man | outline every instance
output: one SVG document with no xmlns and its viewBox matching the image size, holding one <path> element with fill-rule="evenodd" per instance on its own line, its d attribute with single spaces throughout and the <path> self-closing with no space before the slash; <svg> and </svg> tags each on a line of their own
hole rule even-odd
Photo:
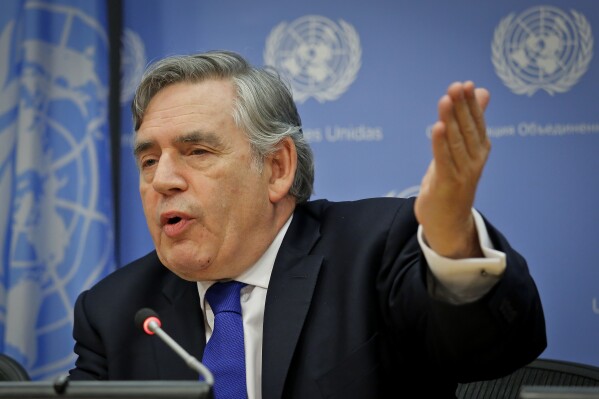
<svg viewBox="0 0 599 399">
<path fill-rule="evenodd" d="M 213 333 L 214 317 L 204 295 L 215 281 L 235 280 L 246 284 L 241 293 L 247 393 L 249 398 L 300 398 L 453 397 L 457 382 L 495 378 L 521 367 L 539 355 L 546 345 L 543 314 L 538 294 L 522 257 L 512 249 L 502 235 L 472 209 L 477 185 L 490 149 L 483 116 L 490 94 L 469 82 L 452 84 L 439 103 L 439 120 L 432 129 L 433 158 L 417 199 L 374 199 L 351 202 L 308 201 L 313 185 L 313 156 L 302 136 L 300 119 L 288 89 L 275 73 L 251 67 L 243 58 L 231 52 L 212 52 L 198 55 L 167 58 L 152 66 L 143 78 L 132 106 L 136 131 L 135 155 L 140 171 L 140 189 L 146 220 L 157 250 L 114 273 L 78 298 L 75 310 L 76 368 L 71 371 L 71 379 L 198 379 L 160 340 L 145 335 L 132 324 L 137 309 L 150 306 L 160 314 L 165 331 L 200 360 Z"/>
</svg>

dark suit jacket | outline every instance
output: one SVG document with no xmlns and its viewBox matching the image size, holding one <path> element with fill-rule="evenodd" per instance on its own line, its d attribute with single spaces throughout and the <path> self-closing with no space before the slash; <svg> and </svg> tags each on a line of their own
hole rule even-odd
<svg viewBox="0 0 599 399">
<path fill-rule="evenodd" d="M 491 225 L 487 224 L 494 246 L 507 254 L 507 269 L 499 282 L 485 297 L 474 303 L 456 306 L 432 298 L 427 289 L 427 266 L 416 239 L 417 222 L 413 212 L 413 200 L 387 198 L 339 203 L 317 201 L 298 206 L 276 259 L 267 294 L 264 321 L 262 384 L 264 398 L 360 398 L 391 397 L 453 397 L 457 382 L 494 378 L 510 372 L 536 358 L 546 346 L 544 318 L 537 291 L 524 260 Z M 154 252 L 118 270 L 79 297 L 75 309 L 76 368 L 71 371 L 71 379 L 195 379 L 199 377 L 156 337 L 147 336 L 133 325 L 134 313 L 143 306 L 155 309 L 163 320 L 163 329 L 193 355 L 201 359 L 205 342 L 204 326 L 196 284 L 182 280 L 166 269 Z"/>
</svg>

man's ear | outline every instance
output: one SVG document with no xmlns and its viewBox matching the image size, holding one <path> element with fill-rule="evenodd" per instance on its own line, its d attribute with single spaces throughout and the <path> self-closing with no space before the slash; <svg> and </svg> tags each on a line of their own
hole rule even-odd
<svg viewBox="0 0 599 399">
<path fill-rule="evenodd" d="M 297 167 L 297 154 L 295 145 L 291 137 L 287 137 L 278 144 L 275 152 L 268 156 L 266 161 L 270 169 L 269 188 L 269 198 L 272 203 L 277 203 L 288 195 L 294 180 Z"/>
</svg>

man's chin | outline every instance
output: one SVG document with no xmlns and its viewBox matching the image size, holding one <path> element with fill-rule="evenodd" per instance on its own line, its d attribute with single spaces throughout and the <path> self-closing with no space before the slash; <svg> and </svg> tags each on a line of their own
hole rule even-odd
<svg viewBox="0 0 599 399">
<path fill-rule="evenodd" d="M 166 266 L 169 270 L 179 277 L 185 280 L 195 282 L 200 281 L 205 281 L 214 280 L 219 279 L 213 276 L 208 266 L 199 266 L 196 268 L 190 269 L 188 264 L 186 264 L 185 267 L 177 267 L 176 265 Z"/>
<path fill-rule="evenodd" d="M 185 257 L 178 256 L 172 252 L 165 254 L 160 251 L 156 251 L 162 264 L 179 277 L 188 281 L 204 281 L 216 279 L 216 277 L 212 276 L 214 268 L 209 257 L 206 261 L 200 261 L 196 258 L 189 257 L 187 252 Z"/>
</svg>

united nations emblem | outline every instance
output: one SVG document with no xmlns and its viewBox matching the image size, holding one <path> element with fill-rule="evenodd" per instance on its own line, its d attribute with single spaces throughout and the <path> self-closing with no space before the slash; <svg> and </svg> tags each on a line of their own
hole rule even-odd
<svg viewBox="0 0 599 399">
<path fill-rule="evenodd" d="M 353 26 L 340 19 L 338 24 L 323 16 L 309 15 L 295 20 L 291 23 L 282 22 L 273 29 L 267 39 L 264 54 L 265 64 L 273 67 L 290 80 L 296 102 L 301 103 L 312 97 L 321 102 L 337 100 L 354 81 L 361 66 L 361 50 L 359 37 Z"/>
<path fill-rule="evenodd" d="M 65 372 L 73 364 L 72 311 L 76 296 L 114 268 L 114 238 L 112 228 L 112 208 L 109 182 L 110 162 L 107 126 L 108 78 L 107 63 L 108 37 L 100 22 L 77 7 L 41 1 L 26 1 L 17 18 L 5 24 L 0 35 L 0 193 L 0 255 L 3 260 L 0 264 L 0 323 L 2 350 L 24 365 L 33 379 L 51 379 Z"/>
<path fill-rule="evenodd" d="M 555 7 L 549 6 L 539 6 L 528 9 L 517 16 L 513 13 L 504 18 L 495 29 L 492 45 L 492 61 L 497 74 L 508 88 L 517 94 L 525 94 L 531 97 L 537 90 L 544 90 L 551 95 L 568 91 L 581 78 L 588 68 L 593 54 L 593 38 L 590 25 L 584 15 L 574 10 L 570 10 L 570 15 Z"/>
</svg>

